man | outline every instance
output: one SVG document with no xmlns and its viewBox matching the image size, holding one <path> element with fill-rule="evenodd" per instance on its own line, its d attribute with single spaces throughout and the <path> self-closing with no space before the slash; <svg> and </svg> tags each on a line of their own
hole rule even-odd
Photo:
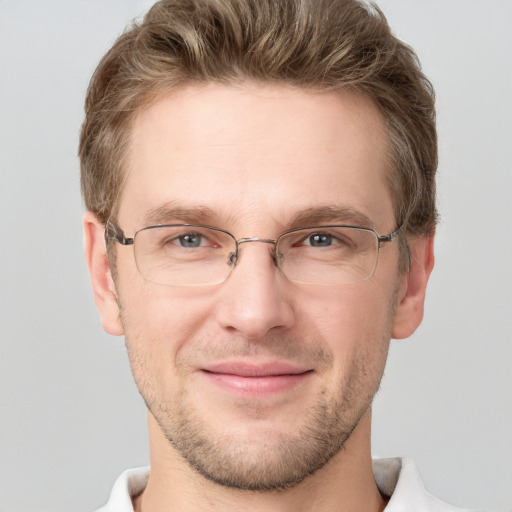
<svg viewBox="0 0 512 512">
<path fill-rule="evenodd" d="M 433 92 L 411 49 L 395 38 L 379 10 L 353 0 L 321 1 L 291 0 L 170 0 L 157 3 L 141 22 L 124 33 L 102 60 L 89 87 L 80 145 L 83 189 L 87 210 L 84 220 L 86 257 L 104 329 L 112 335 L 124 335 L 134 378 L 148 408 L 151 470 L 128 470 L 117 482 L 105 510 L 296 510 L 313 511 L 364 510 L 455 510 L 425 492 L 410 460 L 370 460 L 371 404 L 383 373 L 390 339 L 409 337 L 421 322 L 426 285 L 433 266 L 433 237 L 436 219 L 434 178 L 437 160 Z"/>
</svg>

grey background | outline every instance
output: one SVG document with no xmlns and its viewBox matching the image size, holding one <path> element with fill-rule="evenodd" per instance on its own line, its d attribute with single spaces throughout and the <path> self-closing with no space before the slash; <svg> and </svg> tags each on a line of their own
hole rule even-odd
<svg viewBox="0 0 512 512">
<path fill-rule="evenodd" d="M 103 334 L 95 309 L 82 256 L 81 214 L 76 149 L 85 90 L 94 66 L 129 20 L 143 12 L 151 3 L 145 0 L 73 1 L 0 0 L 0 511 L 90 511 L 106 501 L 113 481 L 123 469 L 148 463 L 144 408 L 131 380 L 122 341 Z M 425 321 L 413 338 L 393 343 L 388 368 L 375 405 L 373 451 L 380 455 L 407 455 L 416 460 L 428 488 L 449 502 L 503 512 L 512 510 L 512 314 L 512 246 L 511 242 L 512 200 L 512 2 L 508 0 L 380 0 L 381 4 L 397 34 L 417 49 L 425 69 L 437 88 L 440 138 L 439 200 L 442 217 L 437 239 L 437 262 L 427 299 Z"/>
</svg>

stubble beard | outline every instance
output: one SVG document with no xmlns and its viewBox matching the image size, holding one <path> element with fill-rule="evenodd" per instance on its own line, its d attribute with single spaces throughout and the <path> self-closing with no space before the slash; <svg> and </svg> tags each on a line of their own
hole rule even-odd
<svg viewBox="0 0 512 512">
<path fill-rule="evenodd" d="M 299 420 L 300 427 L 294 432 L 285 432 L 267 427 L 266 431 L 257 430 L 257 436 L 246 435 L 237 437 L 228 430 L 224 432 L 214 429 L 191 401 L 186 389 L 181 389 L 172 400 L 162 400 L 157 386 L 149 382 L 147 365 L 142 354 L 137 354 L 127 336 L 127 344 L 133 373 L 140 392 L 150 412 L 156 420 L 166 438 L 174 449 L 191 467 L 208 480 L 225 487 L 240 490 L 262 492 L 281 491 L 295 486 L 323 467 L 340 452 L 370 405 L 378 388 L 384 367 L 389 339 L 386 334 L 378 345 L 382 356 L 375 358 L 375 354 L 363 354 L 356 360 L 335 396 L 326 389 L 321 389 L 318 394 L 319 400 Z M 281 356 L 297 351 L 297 340 L 274 338 L 269 341 L 273 354 Z M 325 369 L 333 364 L 332 356 L 319 349 L 307 348 L 308 355 Z M 261 346 L 247 342 L 245 350 L 236 349 L 237 353 L 257 352 Z M 257 412 L 258 404 L 247 404 L 248 410 Z M 379 367 L 375 367 L 375 361 L 383 361 Z M 255 421 L 255 429 L 260 428 Z M 214 345 L 206 343 L 205 347 Z"/>
<path fill-rule="evenodd" d="M 323 467 L 336 455 L 340 452 L 370 405 L 372 397 L 367 397 L 355 415 L 350 409 L 350 403 L 323 400 L 314 406 L 302 422 L 302 426 L 297 434 L 274 430 L 258 431 L 256 446 L 253 440 L 248 438 L 237 439 L 232 435 L 211 431 L 207 423 L 201 420 L 194 409 L 185 402 L 174 414 L 172 418 L 166 415 L 165 421 L 156 418 L 165 436 L 177 452 L 201 475 L 214 483 L 233 489 L 257 492 L 268 492 L 285 490 L 297 485 Z"/>
</svg>

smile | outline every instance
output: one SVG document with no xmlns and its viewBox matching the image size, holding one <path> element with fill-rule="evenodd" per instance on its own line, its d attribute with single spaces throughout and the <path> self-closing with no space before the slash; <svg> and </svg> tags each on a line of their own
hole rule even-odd
<svg viewBox="0 0 512 512">
<path fill-rule="evenodd" d="M 312 369 L 306 369 L 287 363 L 272 363 L 259 365 L 249 364 L 242 362 L 232 362 L 213 365 L 201 370 L 204 376 L 213 384 L 229 392 L 247 397 L 252 396 L 261 397 L 292 390 L 309 378 L 313 371 Z"/>
</svg>

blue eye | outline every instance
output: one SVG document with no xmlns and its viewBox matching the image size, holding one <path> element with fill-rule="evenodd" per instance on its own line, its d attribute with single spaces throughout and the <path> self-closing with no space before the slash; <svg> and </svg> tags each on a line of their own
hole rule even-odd
<svg viewBox="0 0 512 512">
<path fill-rule="evenodd" d="M 332 237 L 329 233 L 313 233 L 306 239 L 305 244 L 314 247 L 326 247 L 332 245 L 333 242 Z"/>
<path fill-rule="evenodd" d="M 201 247 L 203 240 L 203 236 L 198 233 L 188 233 L 180 236 L 176 238 L 178 242 L 182 247 L 190 248 Z"/>
</svg>

